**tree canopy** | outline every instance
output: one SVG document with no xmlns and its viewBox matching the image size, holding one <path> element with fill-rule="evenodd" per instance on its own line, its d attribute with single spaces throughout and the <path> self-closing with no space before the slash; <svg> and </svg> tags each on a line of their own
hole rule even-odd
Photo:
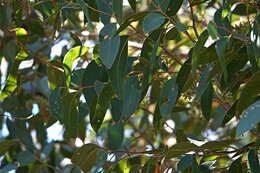
<svg viewBox="0 0 260 173">
<path fill-rule="evenodd" d="M 248 172 L 259 173 L 260 115 L 260 0 L 255 0 L 0 0 L 0 124 L 0 173 L 11 171 L 19 173 L 84 172 L 97 173 L 101 172 L 124 173 L 169 173 L 173 172 L 194 173 L 224 172 L 237 173 Z M 50 138 L 51 134 L 57 137 Z"/>
</svg>

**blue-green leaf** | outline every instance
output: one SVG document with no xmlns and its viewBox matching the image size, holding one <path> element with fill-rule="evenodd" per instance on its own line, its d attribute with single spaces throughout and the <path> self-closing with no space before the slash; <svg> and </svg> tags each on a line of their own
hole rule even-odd
<svg viewBox="0 0 260 173">
<path fill-rule="evenodd" d="M 161 91 L 160 95 L 159 104 L 160 108 L 160 112 L 162 116 L 162 117 L 166 118 L 170 116 L 172 112 L 173 107 L 174 107 L 179 95 L 178 90 L 178 85 L 176 83 L 176 78 L 171 78 L 173 79 L 168 80 L 164 85 Z"/>
<path fill-rule="evenodd" d="M 115 14 L 115 15 L 119 21 L 119 23 L 122 19 L 123 15 L 123 0 L 113 0 L 112 3 L 113 10 Z"/>
<path fill-rule="evenodd" d="M 118 149 L 121 145 L 123 141 L 124 137 L 124 129 L 123 124 L 119 123 L 118 124 L 112 125 L 111 124 L 108 128 L 108 147 L 113 150 L 114 150 Z"/>
<path fill-rule="evenodd" d="M 257 102 L 250 106 L 244 111 L 240 120 L 237 126 L 236 133 L 237 136 L 239 136 L 247 131 L 252 129 L 257 124 L 260 122 L 260 101 L 257 101 Z"/>
<path fill-rule="evenodd" d="M 134 113 L 134 112 L 137 108 L 141 97 L 141 93 L 139 83 L 137 76 L 130 76 L 125 82 L 124 87 L 124 91 L 122 99 L 123 103 L 122 114 L 123 116 L 127 117 Z"/>
<path fill-rule="evenodd" d="M 228 74 L 226 66 L 225 53 L 225 49 L 226 51 L 229 42 L 228 41 L 226 38 L 223 37 L 221 38 L 218 40 L 217 39 L 216 46 L 216 50 L 218 57 L 219 62 L 224 74 L 224 78 L 227 83 L 228 75 Z"/>
<path fill-rule="evenodd" d="M 117 56 L 120 46 L 120 38 L 119 36 L 115 36 L 115 37 L 108 39 L 102 40 L 100 46 L 100 57 L 103 64 L 109 69 L 111 68 Z"/>
<path fill-rule="evenodd" d="M 143 24 L 143 28 L 144 32 L 151 32 L 155 30 L 161 26 L 164 22 L 165 21 L 165 17 L 162 15 L 158 13 L 152 13 L 148 15 L 144 18 Z"/>
<path fill-rule="evenodd" d="M 260 171 L 260 166 L 258 157 L 257 150 L 255 149 L 251 149 L 250 151 L 249 149 L 248 155 L 248 159 L 250 167 L 251 172 L 254 173 L 259 173 Z"/>
<path fill-rule="evenodd" d="M 204 92 L 201 97 L 201 101 L 200 104 L 201 102 L 202 113 L 204 117 L 208 120 L 211 118 L 211 114 L 212 104 L 213 94 L 214 90 L 211 82 L 209 82 L 207 87 L 205 91 Z"/>
</svg>

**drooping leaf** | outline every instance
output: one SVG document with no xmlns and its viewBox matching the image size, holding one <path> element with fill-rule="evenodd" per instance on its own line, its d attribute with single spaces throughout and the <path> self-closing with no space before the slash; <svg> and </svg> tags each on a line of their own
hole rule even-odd
<svg viewBox="0 0 260 173">
<path fill-rule="evenodd" d="M 130 76 L 125 82 L 124 87 L 124 91 L 122 99 L 123 103 L 122 114 L 124 117 L 128 117 L 132 114 L 134 113 L 134 112 L 137 108 L 140 100 L 141 94 L 139 83 L 137 76 Z"/>
<path fill-rule="evenodd" d="M 122 116 L 122 101 L 116 98 L 115 98 L 111 100 L 111 109 L 112 119 L 116 122 L 120 121 L 120 120 Z"/>
<path fill-rule="evenodd" d="M 110 39 L 106 39 L 101 41 L 100 48 L 100 57 L 103 64 L 109 69 L 111 68 L 116 58 L 119 51 L 120 45 L 120 37 L 118 36 L 116 36 Z"/>
<path fill-rule="evenodd" d="M 176 15 L 179 10 L 180 9 L 182 5 L 184 0 L 171 0 L 169 5 L 168 8 L 167 14 L 171 16 L 172 16 Z"/>
<path fill-rule="evenodd" d="M 77 135 L 79 124 L 79 117 L 77 105 L 78 103 L 78 93 L 76 92 L 72 93 L 65 93 L 64 98 L 63 96 L 63 101 L 62 105 L 63 109 L 63 114 L 64 124 L 66 132 L 66 137 L 69 138 L 73 138 L 77 137 Z"/>
<path fill-rule="evenodd" d="M 185 155 L 182 157 L 181 158 L 177 165 L 177 169 L 178 171 L 182 171 L 186 169 L 192 165 L 193 157 L 193 155 L 186 154 L 188 155 Z"/>
<path fill-rule="evenodd" d="M 95 166 L 97 158 L 97 154 L 99 147 L 97 145 L 93 144 L 86 144 L 84 145 L 76 151 L 74 153 L 71 159 L 72 163 L 78 166 L 83 170 L 87 172 L 89 171 Z"/>
<path fill-rule="evenodd" d="M 159 107 L 160 105 L 160 112 L 162 116 L 162 117 L 166 118 L 169 117 L 172 112 L 172 110 L 178 98 L 179 93 L 178 92 L 178 85 L 176 85 L 176 78 L 173 78 L 169 80 L 164 84 L 164 86 L 161 91 L 160 98 Z"/>
<path fill-rule="evenodd" d="M 96 3 L 99 11 L 102 11 L 99 13 L 101 20 L 101 21 L 103 24 L 107 24 L 111 22 L 110 21 L 113 11 L 112 10 L 112 6 L 110 4 L 110 0 L 96 0 Z"/>
<path fill-rule="evenodd" d="M 110 105 L 110 101 L 111 101 L 113 95 L 113 91 L 111 85 L 109 85 L 109 84 L 105 86 L 98 97 L 93 101 L 90 107 L 90 122 L 93 129 L 97 132 L 102 124 L 107 110 Z"/>
<path fill-rule="evenodd" d="M 119 23 L 122 19 L 123 15 L 123 0 L 113 0 L 112 3 L 113 10 L 115 14 L 115 16 L 119 19 Z"/>
<path fill-rule="evenodd" d="M 257 152 L 257 150 L 255 149 L 251 149 L 250 151 L 249 149 L 248 155 L 248 159 L 250 167 L 250 169 L 252 173 L 256 173 L 260 172 L 260 166 L 258 157 Z"/>
<path fill-rule="evenodd" d="M 217 39 L 218 35 L 218 32 L 216 24 L 213 22 L 209 22 L 207 28 L 208 32 L 212 39 L 215 39 L 213 40 Z"/>
<path fill-rule="evenodd" d="M 154 172 L 152 173 L 156 172 L 156 167 L 158 163 L 157 162 L 155 158 L 152 158 L 148 160 L 145 164 L 142 169 L 142 173 L 149 173 Z"/>
<path fill-rule="evenodd" d="M 124 86 L 123 84 L 124 82 L 124 78 L 126 74 L 125 71 L 127 67 L 128 49 L 128 41 L 127 37 L 123 36 L 121 37 L 120 38 L 120 46 L 118 54 L 114 63 L 112 67 L 109 71 L 109 77 L 112 83 L 112 86 L 118 97 L 122 98 Z"/>
<path fill-rule="evenodd" d="M 217 40 L 216 46 L 216 50 L 219 60 L 219 62 L 223 72 L 226 83 L 228 78 L 227 66 L 226 68 L 225 52 L 228 45 L 228 40 L 225 38 L 219 38 L 221 39 Z"/>
<path fill-rule="evenodd" d="M 213 94 L 214 90 L 211 82 L 209 82 L 207 87 L 205 91 L 204 92 L 201 97 L 201 101 L 200 104 L 201 102 L 202 113 L 204 117 L 208 120 L 211 118 L 211 114 L 212 104 Z"/>
<path fill-rule="evenodd" d="M 229 169 L 229 173 L 238 173 L 243 172 L 243 170 L 241 162 L 241 158 L 239 158 L 234 161 L 232 163 Z"/>
<path fill-rule="evenodd" d="M 157 3 L 161 9 L 165 12 L 167 12 L 168 7 L 170 3 L 170 0 L 156 0 Z"/>
<path fill-rule="evenodd" d="M 165 21 L 165 17 L 162 15 L 158 13 L 152 13 L 148 15 L 144 18 L 143 24 L 143 28 L 144 32 L 151 32 L 155 30 L 161 26 L 164 22 Z"/>
<path fill-rule="evenodd" d="M 198 62 L 200 61 L 198 60 L 204 58 L 199 55 L 201 55 L 200 53 L 204 47 L 204 45 L 208 38 L 208 32 L 206 30 L 199 36 L 198 40 L 195 45 L 192 52 L 192 71 L 194 72 L 199 64 Z"/>
<path fill-rule="evenodd" d="M 246 132 L 246 131 L 250 130 L 255 127 L 254 126 L 260 122 L 260 115 L 259 117 L 260 111 L 260 101 L 257 101 L 252 105 L 247 108 L 243 113 L 240 120 L 239 121 L 236 131 L 236 135 L 239 136 Z"/>
<path fill-rule="evenodd" d="M 122 123 L 117 123 L 119 124 L 112 125 L 108 127 L 108 147 L 113 150 L 114 150 L 118 149 L 121 145 L 123 141 L 124 137 L 124 128 Z"/>
<path fill-rule="evenodd" d="M 260 93 L 260 89 L 259 85 L 260 81 L 260 72 L 258 72 L 254 74 L 246 85 L 243 89 L 240 95 L 237 106 L 237 112 L 240 113 L 245 109 L 251 104 L 255 101 L 255 99 Z"/>
<path fill-rule="evenodd" d="M 92 28 L 94 27 L 91 21 L 90 11 L 89 10 L 88 6 L 88 2 L 87 2 L 83 0 L 76 0 L 76 1 L 80 6 L 82 9 L 84 14 L 88 21 L 88 22 Z"/>
<path fill-rule="evenodd" d="M 20 63 L 25 60 L 29 57 L 28 53 L 24 52 L 26 51 L 23 51 L 19 52 L 15 59 L 14 64 L 13 62 L 12 67 L 9 74 L 8 75 L 5 86 L 1 92 L 0 95 L 0 100 L 2 100 L 9 96 L 14 92 L 17 87 L 18 83 L 18 78 L 19 74 L 18 71 Z"/>
<path fill-rule="evenodd" d="M 131 7 L 135 12 L 136 10 L 136 0 L 128 0 L 129 3 Z"/>
<path fill-rule="evenodd" d="M 66 85 L 66 77 L 64 68 L 60 62 L 53 60 L 55 61 L 50 61 L 47 66 L 47 70 L 48 82 L 49 88 L 52 90 L 54 90 L 59 87 L 65 87 Z"/>
</svg>

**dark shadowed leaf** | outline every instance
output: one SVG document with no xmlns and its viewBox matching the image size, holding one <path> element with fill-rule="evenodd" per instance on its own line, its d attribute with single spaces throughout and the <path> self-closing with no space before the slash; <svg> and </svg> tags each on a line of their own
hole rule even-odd
<svg viewBox="0 0 260 173">
<path fill-rule="evenodd" d="M 198 40 L 195 45 L 192 52 L 192 71 L 194 72 L 199 64 L 199 59 L 205 58 L 200 55 L 201 52 L 204 47 L 204 45 L 208 38 L 208 32 L 206 30 L 199 36 Z"/>
<path fill-rule="evenodd" d="M 248 154 L 248 158 L 251 172 L 253 173 L 257 173 L 260 172 L 260 166 L 258 156 L 257 151 L 256 149 L 253 149 L 249 150 Z"/>
<path fill-rule="evenodd" d="M 186 154 L 188 155 L 185 155 L 182 157 L 181 158 L 177 165 L 177 169 L 178 171 L 182 171 L 186 169 L 192 165 L 193 157 L 193 155 Z"/>
<path fill-rule="evenodd" d="M 108 108 L 110 106 L 110 102 L 112 98 L 113 94 L 113 91 L 111 85 L 110 86 L 109 84 L 105 86 L 98 97 L 93 101 L 90 107 L 90 122 L 93 129 L 97 132 L 102 124 L 104 118 Z"/>
<path fill-rule="evenodd" d="M 160 105 L 160 112 L 162 116 L 162 117 L 166 118 L 169 117 L 172 112 L 172 110 L 178 98 L 179 93 L 178 92 L 178 86 L 176 84 L 176 78 L 173 78 L 169 80 L 164 84 L 164 86 L 161 91 L 160 98 L 159 107 Z"/>
<path fill-rule="evenodd" d="M 223 72 L 226 83 L 228 78 L 227 66 L 226 68 L 225 52 L 227 48 L 229 42 L 228 42 L 227 38 L 223 38 L 225 37 L 221 38 L 216 42 L 216 51 L 218 56 L 219 62 Z"/>
<path fill-rule="evenodd" d="M 233 161 L 229 169 L 229 173 L 242 173 L 243 171 L 242 165 L 241 162 L 241 158 L 236 159 L 238 160 Z"/>
<path fill-rule="evenodd" d="M 208 120 L 212 117 L 211 116 L 212 102 L 213 94 L 214 90 L 211 82 L 209 82 L 207 87 L 203 94 L 202 93 L 200 104 L 201 102 L 202 113 L 204 117 Z"/>
<path fill-rule="evenodd" d="M 129 3 L 131 7 L 135 12 L 136 10 L 136 0 L 128 0 Z"/>
<path fill-rule="evenodd" d="M 171 0 L 169 5 L 168 8 L 167 14 L 171 16 L 172 16 L 176 15 L 179 10 L 180 9 L 182 5 L 184 0 Z"/>
<path fill-rule="evenodd" d="M 167 159 L 179 157 L 180 156 L 191 151 L 194 151 L 200 149 L 200 147 L 192 143 L 188 142 L 180 142 L 182 143 L 178 143 L 174 145 L 170 148 L 169 149 L 166 156 Z"/>
<path fill-rule="evenodd" d="M 256 97 L 260 94 L 260 89 L 259 85 L 260 81 L 260 72 L 256 72 L 258 73 L 255 73 L 243 89 L 240 95 L 240 97 L 238 101 L 237 108 L 238 113 L 240 113 L 245 109 L 251 104 L 255 101 Z"/>
<path fill-rule="evenodd" d="M 113 5 L 112 5 L 114 13 L 115 13 L 115 15 L 119 21 L 119 23 L 122 19 L 123 15 L 123 0 L 112 0 L 113 4 L 112 2 Z"/>
<path fill-rule="evenodd" d="M 134 113 L 134 112 L 137 108 L 140 100 L 141 94 L 139 83 L 137 76 L 130 76 L 125 82 L 124 87 L 124 91 L 122 99 L 123 103 L 122 114 L 124 117 L 127 117 Z"/>
<path fill-rule="evenodd" d="M 91 168 L 95 166 L 97 158 L 97 154 L 99 147 L 97 145 L 93 144 L 86 144 L 84 145 L 76 151 L 74 153 L 71 159 L 72 163 L 78 166 L 83 170 L 87 172 L 91 170 Z"/>
<path fill-rule="evenodd" d="M 124 128 L 122 123 L 117 123 L 119 124 L 111 125 L 108 127 L 108 145 L 110 149 L 114 150 L 118 149 L 121 145 L 123 141 L 124 137 Z"/>
</svg>

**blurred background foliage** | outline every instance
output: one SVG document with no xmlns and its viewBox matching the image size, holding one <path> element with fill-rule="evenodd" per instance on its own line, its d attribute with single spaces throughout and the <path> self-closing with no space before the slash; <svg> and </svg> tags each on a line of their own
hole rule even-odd
<svg viewBox="0 0 260 173">
<path fill-rule="evenodd" d="M 0 103 L 0 172 L 39 172 L 43 173 L 54 172 L 110 172 L 119 173 L 222 172 L 238 173 L 243 172 L 259 173 L 260 95 L 260 0 L 254 0 L 39 0 L 0 0 L 0 80 L 1 84 Z"/>
</svg>

